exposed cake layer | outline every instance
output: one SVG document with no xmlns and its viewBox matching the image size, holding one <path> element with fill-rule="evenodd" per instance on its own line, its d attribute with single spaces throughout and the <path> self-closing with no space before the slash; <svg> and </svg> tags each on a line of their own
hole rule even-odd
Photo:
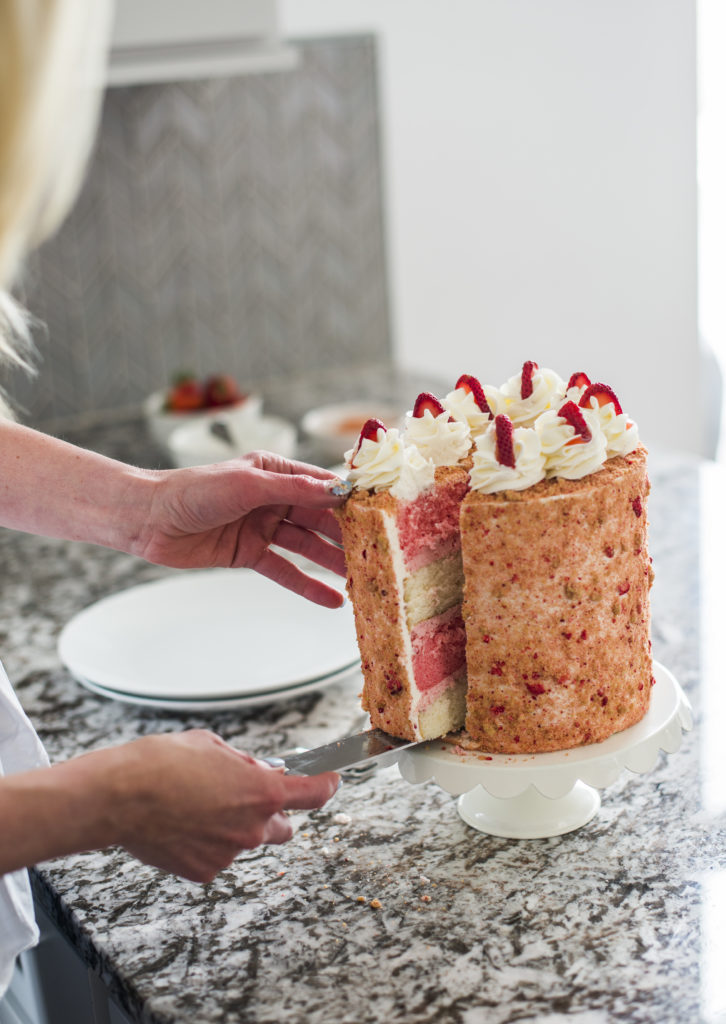
<svg viewBox="0 0 726 1024">
<path fill-rule="evenodd" d="M 399 503 L 388 493 L 355 492 L 337 515 L 342 529 L 348 574 L 347 589 L 353 606 L 364 681 L 362 705 L 369 712 L 373 724 L 391 733 L 413 739 L 430 738 L 463 726 L 465 685 L 465 635 L 459 609 L 460 593 L 452 592 L 443 570 L 440 578 L 428 559 L 431 551 L 449 548 L 448 564 L 459 581 L 461 577 L 459 557 L 452 553 L 448 526 L 438 534 L 446 543 L 432 544 L 420 539 L 428 554 L 411 578 L 403 553 L 398 526 L 405 519 L 409 553 L 414 543 L 414 523 L 429 529 L 431 516 L 440 515 L 445 522 L 458 521 L 462 489 L 466 484 L 466 472 L 447 469 L 437 476 L 435 491 L 428 502 Z M 454 548 L 458 547 L 458 524 Z M 406 594 L 412 603 L 407 608 Z"/>
<path fill-rule="evenodd" d="M 600 471 L 577 481 L 546 480 L 525 491 L 467 495 L 462 507 L 462 553 L 465 576 L 463 612 L 467 635 L 468 705 L 466 728 L 475 746 L 494 753 L 558 750 L 600 740 L 639 721 L 648 709 L 652 674 L 649 634 L 649 592 L 652 576 L 646 541 L 646 505 L 649 488 L 643 447 L 627 456 L 610 459 Z"/>
<path fill-rule="evenodd" d="M 404 596 L 408 625 L 412 628 L 427 619 L 441 614 L 454 606 L 461 606 L 463 586 L 463 569 L 460 550 L 422 568 L 404 579 Z"/>
<path fill-rule="evenodd" d="M 437 560 L 450 555 L 460 548 L 459 518 L 459 506 L 467 490 L 467 471 L 460 467 L 439 467 L 436 471 L 436 486 L 411 502 L 402 502 L 397 511 L 396 526 L 403 559 L 407 572 L 412 573 Z"/>
<path fill-rule="evenodd" d="M 465 667 L 458 672 L 444 679 L 430 690 L 423 694 L 418 704 L 418 715 L 419 731 L 422 739 L 435 739 L 458 729 L 465 718 L 466 708 L 467 677 Z"/>
<path fill-rule="evenodd" d="M 465 668 L 466 659 L 465 644 L 465 630 L 460 607 L 458 604 L 441 615 L 434 616 L 411 629 L 412 661 L 413 674 L 416 687 L 420 692 L 429 691 L 443 680 Z"/>
</svg>

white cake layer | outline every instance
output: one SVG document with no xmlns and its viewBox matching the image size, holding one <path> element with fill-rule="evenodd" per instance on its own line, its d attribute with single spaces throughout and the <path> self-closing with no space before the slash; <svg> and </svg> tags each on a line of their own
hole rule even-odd
<svg viewBox="0 0 726 1024">
<path fill-rule="evenodd" d="M 421 568 L 403 580 L 403 587 L 407 624 L 410 629 L 427 619 L 443 613 L 454 605 L 461 604 L 464 580 L 461 554 L 460 550 Z"/>
</svg>

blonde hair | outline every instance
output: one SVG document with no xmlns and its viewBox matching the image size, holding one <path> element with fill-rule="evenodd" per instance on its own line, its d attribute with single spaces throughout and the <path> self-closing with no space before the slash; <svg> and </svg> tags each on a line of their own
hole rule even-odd
<svg viewBox="0 0 726 1024">
<path fill-rule="evenodd" d="M 110 19 L 110 0 L 0 0 L 0 362 L 28 366 L 31 347 L 27 317 L 10 294 L 17 281 L 27 253 L 56 230 L 77 195 L 94 137 L 100 104 Z"/>
</svg>

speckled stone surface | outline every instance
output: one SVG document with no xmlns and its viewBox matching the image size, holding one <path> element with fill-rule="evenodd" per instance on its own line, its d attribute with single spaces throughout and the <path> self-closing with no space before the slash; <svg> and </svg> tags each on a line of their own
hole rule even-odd
<svg viewBox="0 0 726 1024">
<path fill-rule="evenodd" d="M 246 853 L 207 887 L 181 881 L 139 864 L 119 850 L 72 856 L 41 865 L 34 872 L 35 895 L 132 1020 L 147 1022 L 356 1022 L 576 1022 L 582 1024 L 716 1020 L 726 1004 L 722 980 L 723 922 L 726 862 L 726 800 L 721 793 L 723 705 L 701 666 L 718 662 L 701 652 L 718 638 L 703 635 L 701 545 L 709 541 L 701 521 L 703 471 L 692 462 L 652 458 L 651 549 L 657 576 L 653 592 L 653 654 L 677 676 L 693 703 L 697 724 L 676 754 L 662 755 L 647 775 L 624 774 L 603 793 L 599 815 L 578 831 L 553 839 L 518 841 L 491 837 L 472 830 L 458 816 L 454 800 L 432 783 L 411 787 L 391 767 L 362 782 L 346 783 L 326 809 L 294 815 L 295 836 L 288 845 Z M 170 715 L 106 701 L 85 691 L 59 666 L 55 646 L 59 629 L 75 612 L 102 596 L 165 573 L 114 551 L 5 533 L 1 533 L 0 655 L 53 760 L 153 731 L 209 725 L 234 744 L 260 754 L 331 740 L 361 725 L 356 680 L 279 705 L 207 716 Z M 118 424 L 88 439 L 97 447 L 141 461 L 137 424 Z M 711 502 L 726 492 L 720 470 L 711 470 Z M 703 563 L 704 574 L 716 569 L 709 555 Z"/>
</svg>

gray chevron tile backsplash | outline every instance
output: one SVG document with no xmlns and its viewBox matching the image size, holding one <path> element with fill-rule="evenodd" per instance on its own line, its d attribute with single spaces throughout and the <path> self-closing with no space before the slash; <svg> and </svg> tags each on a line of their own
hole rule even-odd
<svg viewBox="0 0 726 1024">
<path fill-rule="evenodd" d="M 111 89 L 106 96 L 98 142 L 81 195 L 61 231 L 32 258 L 26 275 L 24 301 L 47 328 L 35 334 L 41 357 L 35 380 L 13 372 L 6 386 L 28 422 L 45 423 L 70 416 L 135 406 L 179 369 L 232 372 L 242 383 L 388 358 L 390 348 L 386 281 L 374 38 L 363 36 L 300 43 L 301 63 L 295 71 L 224 79 Z"/>
</svg>

